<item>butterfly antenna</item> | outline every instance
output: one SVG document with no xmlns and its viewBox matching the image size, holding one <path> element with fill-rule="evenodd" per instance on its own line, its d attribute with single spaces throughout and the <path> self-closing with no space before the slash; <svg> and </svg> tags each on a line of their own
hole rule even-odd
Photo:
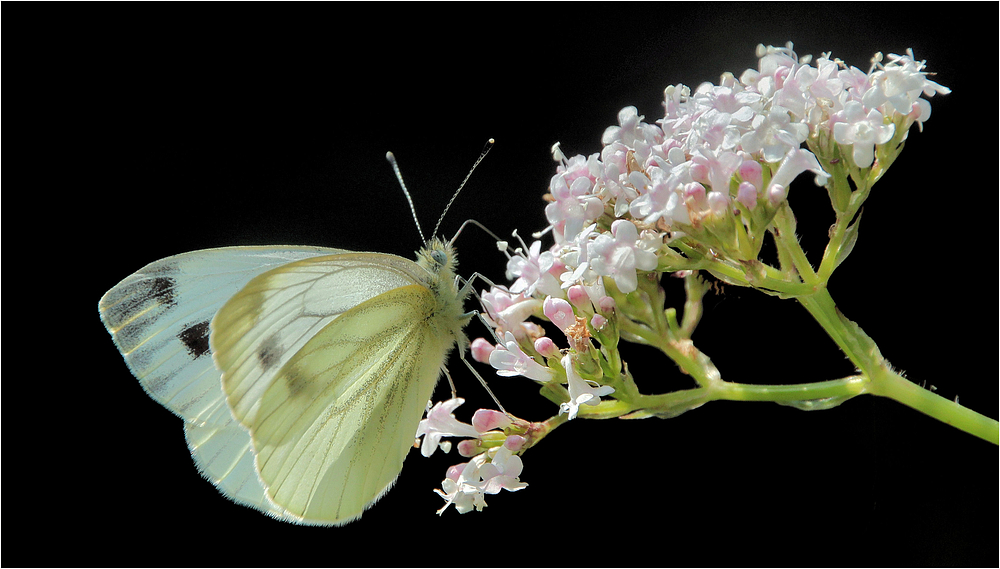
<svg viewBox="0 0 1000 569">
<path fill-rule="evenodd" d="M 445 215 L 470 177 L 472 173 L 478 165 L 485 157 L 492 147 L 494 143 L 494 139 L 490 138 L 487 142 L 483 150 L 478 158 L 475 162 L 466 176 L 445 207 L 439 218 L 431 236 L 436 235 Z"/>
<path fill-rule="evenodd" d="M 497 242 L 498 250 L 505 253 L 509 258 L 512 254 L 516 255 L 522 249 L 517 249 L 510 247 L 508 241 L 502 239 L 481 223 L 473 219 L 467 219 L 460 227 L 450 241 L 450 244 L 454 245 L 454 243 L 467 225 L 473 225 L 480 228 Z M 523 250 L 527 250 L 527 248 L 522 241 Z M 513 235 L 517 236 L 516 230 Z"/>
<path fill-rule="evenodd" d="M 450 241 L 451 244 L 455 244 L 454 243 L 467 225 L 473 225 L 481 229 L 498 242 L 503 242 L 504 240 L 499 237 L 493 232 L 481 223 L 473 219 L 467 219 L 459 228 Z"/>
<path fill-rule="evenodd" d="M 404 182 L 399 167 L 393 154 L 391 151 L 386 153 L 386 158 L 392 167 L 394 172 L 408 202 L 413 216 L 414 221 L 421 239 L 421 243 L 427 243 L 418 219 L 414 204 Z"/>
</svg>

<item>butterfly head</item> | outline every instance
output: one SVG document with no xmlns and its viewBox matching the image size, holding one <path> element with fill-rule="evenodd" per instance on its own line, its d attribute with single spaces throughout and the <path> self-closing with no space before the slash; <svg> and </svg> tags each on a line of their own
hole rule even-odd
<svg viewBox="0 0 1000 569">
<path fill-rule="evenodd" d="M 455 251 L 451 243 L 442 240 L 434 236 L 418 253 L 417 261 L 420 266 L 436 279 L 442 279 L 448 276 L 448 280 L 454 280 L 455 272 L 457 265 L 457 260 Z"/>
<path fill-rule="evenodd" d="M 435 297 L 437 305 L 432 317 L 440 324 L 440 334 L 451 336 L 462 351 L 468 348 L 468 340 L 462 330 L 471 318 L 471 313 L 467 313 L 463 307 L 465 298 L 471 289 L 466 287 L 459 288 L 455 272 L 457 265 L 456 253 L 451 243 L 434 237 L 417 254 L 417 264 L 427 272 L 428 278 L 425 284 Z"/>
</svg>

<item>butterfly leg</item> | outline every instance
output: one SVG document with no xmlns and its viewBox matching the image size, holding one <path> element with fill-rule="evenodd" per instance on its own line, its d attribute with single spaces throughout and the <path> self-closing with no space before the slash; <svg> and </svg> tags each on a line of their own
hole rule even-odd
<svg viewBox="0 0 1000 569">
<path fill-rule="evenodd" d="M 475 369 L 472 365 L 465 357 L 463 352 L 458 352 L 462 361 L 480 382 L 497 406 L 499 410 L 509 417 L 513 417 L 507 412 L 498 399 L 489 387 L 486 381 Z"/>
<path fill-rule="evenodd" d="M 451 391 L 451 398 L 453 399 L 457 398 L 457 394 L 455 385 L 453 380 L 446 366 L 442 365 L 441 369 L 448 381 Z"/>
</svg>

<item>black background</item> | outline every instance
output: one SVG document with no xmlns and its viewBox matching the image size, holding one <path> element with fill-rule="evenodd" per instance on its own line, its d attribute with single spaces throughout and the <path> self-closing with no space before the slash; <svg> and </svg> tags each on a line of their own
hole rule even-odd
<svg viewBox="0 0 1000 569">
<path fill-rule="evenodd" d="M 885 357 L 909 377 L 996 419 L 998 395 L 991 329 L 980 321 L 984 291 L 996 285 L 992 260 L 994 123 L 981 124 L 984 91 L 975 38 L 994 36 L 995 4 L 754 4 L 489 4 L 485 5 L 199 4 L 6 4 L 4 130 L 8 217 L 8 266 L 6 338 L 4 565 L 395 566 L 693 565 L 822 566 L 994 565 L 997 561 L 997 448 L 893 402 L 865 396 L 828 411 L 808 413 L 771 404 L 716 402 L 669 421 L 573 421 L 524 457 L 525 491 L 492 496 L 484 513 L 433 515 L 442 502 L 432 491 L 458 456 L 410 457 L 395 488 L 359 521 L 340 528 L 296 527 L 232 504 L 198 476 L 185 448 L 180 421 L 143 394 L 99 323 L 96 300 L 121 279 L 150 261 L 189 250 L 230 245 L 307 244 L 412 255 L 420 240 L 384 154 L 395 152 L 426 232 L 490 136 L 498 142 L 445 219 L 446 236 L 471 217 L 502 234 L 528 234 L 546 226 L 541 197 L 554 170 L 548 148 L 558 140 L 567 154 L 599 152 L 601 134 L 623 106 L 635 105 L 650 123 L 660 116 L 663 87 L 682 82 L 692 87 L 756 65 L 754 46 L 794 41 L 799 55 L 829 52 L 866 71 L 873 52 L 902 53 L 909 46 L 953 93 L 932 99 L 933 115 L 921 134 L 914 127 L 902 157 L 877 186 L 866 206 L 858 246 L 829 284 L 839 307 L 877 341 Z M 728 288 L 706 300 L 706 314 L 694 340 L 733 382 L 813 381 L 850 375 L 852 367 L 800 306 L 745 289 Z M 805 250 L 818 262 L 832 216 L 825 192 L 803 176 L 790 193 Z M 493 378 L 490 383 L 510 412 L 539 421 L 555 411 L 524 378 Z M 674 364 L 649 350 L 624 352 L 646 393 L 685 385 Z M 503 280 L 504 260 L 482 233 L 471 229 L 458 242 L 462 270 Z M 469 400 L 458 418 L 490 403 L 460 363 L 451 364 L 461 394 Z M 683 302 L 680 281 L 666 280 L 669 298 Z"/>
</svg>

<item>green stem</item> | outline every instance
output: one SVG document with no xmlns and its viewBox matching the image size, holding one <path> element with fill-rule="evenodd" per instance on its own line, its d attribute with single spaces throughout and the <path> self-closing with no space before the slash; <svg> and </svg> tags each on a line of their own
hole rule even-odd
<svg viewBox="0 0 1000 569">
<path fill-rule="evenodd" d="M 765 385 L 733 383 L 722 381 L 713 386 L 713 398 L 717 399 L 737 401 L 762 401 L 791 403 L 829 399 L 835 398 L 841 400 L 868 392 L 869 388 L 867 378 L 859 374 L 841 379 L 817 382 L 786 385 Z"/>
<path fill-rule="evenodd" d="M 849 203 L 840 207 L 835 207 L 836 220 L 830 232 L 831 236 L 818 269 L 818 278 L 823 282 L 827 282 L 840 261 L 841 251 L 844 246 L 848 228 L 869 194 L 871 184 L 866 180 L 861 181 L 858 189 L 852 192 L 846 178 L 836 178 L 832 183 L 843 184 L 836 195 L 849 195 Z"/>
<path fill-rule="evenodd" d="M 796 234 L 796 221 L 786 200 L 778 209 L 773 220 L 776 231 L 775 240 L 777 245 L 792 261 L 796 270 L 807 285 L 814 285 L 819 282 L 815 272 L 798 242 Z"/>
<path fill-rule="evenodd" d="M 828 281 L 834 270 L 836 260 L 843 245 L 847 224 L 845 217 L 838 213 L 836 221 L 833 227 L 832 235 L 822 258 L 818 272 L 819 279 L 824 282 Z"/>
<path fill-rule="evenodd" d="M 712 400 L 771 401 L 807 410 L 831 408 L 854 396 L 867 393 L 890 398 L 991 443 L 1000 445 L 1000 423 L 914 384 L 892 369 L 872 339 L 855 323 L 848 320 L 839 310 L 825 286 L 844 245 L 847 226 L 863 200 L 852 200 L 845 215 L 839 218 L 817 275 L 797 240 L 794 215 L 785 202 L 774 217 L 774 233 L 782 271 L 758 262 L 730 262 L 681 243 L 677 247 L 694 262 L 689 268 L 706 269 L 728 282 L 779 292 L 795 298 L 816 320 L 861 373 L 841 379 L 790 385 L 760 385 L 725 382 L 706 355 L 694 348 L 689 338 L 700 315 L 695 306 L 686 306 L 684 326 L 677 325 L 675 312 L 664 318 L 664 331 L 624 318 L 620 321 L 623 337 L 657 347 L 697 382 L 698 388 L 658 395 L 643 395 L 633 388 L 622 400 L 604 400 L 599 405 L 580 409 L 580 416 L 591 418 L 634 418 L 675 416 Z M 704 291 L 697 288 L 698 282 L 691 279 L 688 297 L 699 300 Z M 868 192 L 866 186 L 857 195 Z M 553 428 L 563 421 L 552 423 Z"/>
<path fill-rule="evenodd" d="M 995 444 L 1000 444 L 1000 429 L 997 421 L 976 412 L 913 383 L 894 371 L 886 365 L 872 379 L 872 393 L 893 399 L 954 427 Z"/>
<path fill-rule="evenodd" d="M 762 275 L 752 281 L 748 278 L 747 267 L 720 257 L 714 257 L 678 240 L 670 244 L 685 254 L 691 261 L 687 263 L 674 263 L 670 264 L 670 270 L 704 270 L 723 281 L 734 285 L 750 287 L 776 292 L 788 296 L 793 296 L 811 293 L 813 289 L 811 285 L 790 281 L 781 271 L 764 263 L 756 263 L 753 267 L 763 271 Z"/>
<path fill-rule="evenodd" d="M 534 446 L 554 430 L 568 421 L 568 414 L 560 413 L 543 422 L 536 422 L 528 423 L 523 435 L 526 439 L 526 443 L 520 454 Z"/>
<path fill-rule="evenodd" d="M 794 296 L 811 293 L 814 289 L 812 285 L 795 282 L 790 282 L 780 275 L 780 272 L 766 264 L 762 263 L 756 266 L 764 269 L 764 277 L 751 282 L 747 275 L 747 269 L 720 259 L 702 262 L 695 268 L 707 270 L 714 276 L 726 282 L 737 285 L 757 288 L 780 293 L 789 296 Z"/>
<path fill-rule="evenodd" d="M 890 398 L 973 435 L 995 444 L 1000 444 L 1000 423 L 914 384 L 892 369 L 888 362 L 882 357 L 875 342 L 855 323 L 847 319 L 836 307 L 825 287 L 809 297 L 798 297 L 799 301 L 821 325 L 841 349 L 862 372 L 869 382 L 867 392 Z"/>
<path fill-rule="evenodd" d="M 857 369 L 867 373 L 866 360 L 858 354 L 872 348 L 877 349 L 872 341 L 870 346 L 860 344 L 857 338 L 849 334 L 843 329 L 840 313 L 827 289 L 824 288 L 808 296 L 801 296 L 795 298 L 818 322 L 846 356 L 850 359 Z"/>
<path fill-rule="evenodd" d="M 795 269 L 801 276 L 805 283 L 815 285 L 814 292 L 796 297 L 800 304 L 810 313 L 845 354 L 863 374 L 870 384 L 865 390 L 871 393 L 891 398 L 939 420 L 995 444 L 1000 444 L 1000 423 L 973 411 L 914 384 L 891 369 L 889 364 L 881 355 L 875 342 L 855 323 L 847 319 L 837 308 L 825 285 L 831 269 L 821 269 L 820 276 L 814 272 L 797 240 L 793 216 L 786 203 L 775 216 L 776 242 L 787 258 L 791 259 Z"/>
</svg>

